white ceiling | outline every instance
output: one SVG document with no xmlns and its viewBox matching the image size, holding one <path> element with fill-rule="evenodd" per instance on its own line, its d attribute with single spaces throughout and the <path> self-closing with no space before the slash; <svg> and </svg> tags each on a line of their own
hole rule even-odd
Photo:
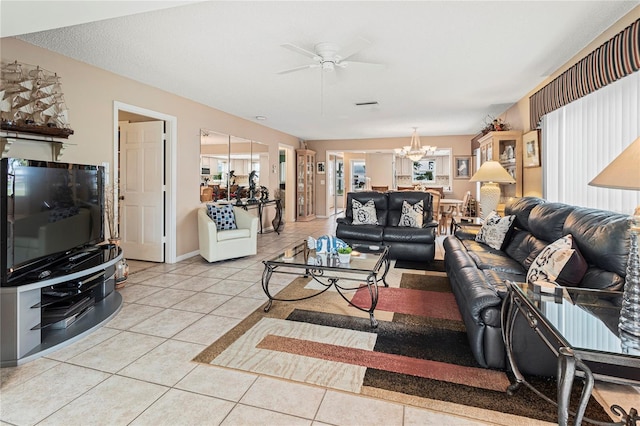
<svg viewBox="0 0 640 426">
<path fill-rule="evenodd" d="M 17 35 L 22 40 L 253 121 L 257 115 L 268 119 L 259 123 L 306 140 L 408 136 L 415 126 L 421 135 L 475 134 L 482 128 L 488 115 L 498 115 L 526 94 L 622 16 L 638 5 L 640 1 L 404 1 L 290 1 L 278 2 L 260 1 L 152 2 L 56 1 L 33 2 L 3 0 L 0 4 L 2 15 L 2 35 Z M 316 68 L 280 75 L 279 71 L 312 63 L 309 59 L 280 46 L 290 42 L 311 51 L 318 42 L 333 42 L 345 47 L 360 37 L 370 40 L 370 46 L 353 56 L 352 60 L 386 64 L 381 68 L 351 66 L 325 75 L 324 86 L 321 91 L 322 70 Z M 354 103 L 377 101 L 376 107 L 356 107 Z"/>
</svg>

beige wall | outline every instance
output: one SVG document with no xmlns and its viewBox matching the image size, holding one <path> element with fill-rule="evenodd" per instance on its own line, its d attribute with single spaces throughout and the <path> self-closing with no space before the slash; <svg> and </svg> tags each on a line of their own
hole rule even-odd
<svg viewBox="0 0 640 426">
<path fill-rule="evenodd" d="M 350 159 L 365 159 L 364 151 L 387 150 L 404 146 L 410 142 L 411 136 L 410 128 L 408 129 L 406 137 L 350 140 L 323 140 L 307 141 L 308 147 L 316 152 L 316 161 L 327 161 L 327 151 L 345 152 L 344 158 L 346 182 L 346 192 L 350 190 L 348 179 L 350 175 Z M 457 136 L 421 136 L 421 144 L 426 145 L 434 145 L 440 148 L 452 148 L 452 156 L 463 155 L 471 156 L 471 143 L 472 135 L 461 135 Z M 467 180 L 453 179 L 453 193 L 450 198 L 462 198 L 468 190 L 475 194 L 475 185 Z M 326 195 L 325 186 L 320 186 L 316 178 L 316 211 L 318 216 L 324 216 L 332 212 L 327 212 Z M 348 152 L 361 150 L 363 152 Z"/>
<path fill-rule="evenodd" d="M 529 115 L 530 111 L 529 104 L 529 97 L 561 74 L 601 45 L 610 39 L 640 18 L 640 6 L 638 6 L 605 31 L 571 59 L 528 93 L 500 117 L 511 124 L 513 129 L 522 129 L 525 133 L 531 130 Z M 523 177 L 523 195 L 542 196 L 542 168 L 546 165 L 542 164 L 542 167 L 532 168 L 524 168 Z"/>
<path fill-rule="evenodd" d="M 61 76 L 62 88 L 69 111 L 69 119 L 75 134 L 69 138 L 69 142 L 77 145 L 66 149 L 63 161 L 97 164 L 104 162 L 112 163 L 113 157 L 114 126 L 113 107 L 115 101 L 177 117 L 177 186 L 175 190 L 177 235 L 176 240 L 176 253 L 178 258 L 198 250 L 196 209 L 199 205 L 200 139 L 200 129 L 204 128 L 262 142 L 269 145 L 269 163 L 278 166 L 278 143 L 298 147 L 297 138 L 166 92 L 114 74 L 37 47 L 13 38 L 1 38 L 0 49 L 3 61 L 17 61 L 40 66 Z M 269 169 L 269 188 L 277 188 L 277 175 Z"/>
</svg>

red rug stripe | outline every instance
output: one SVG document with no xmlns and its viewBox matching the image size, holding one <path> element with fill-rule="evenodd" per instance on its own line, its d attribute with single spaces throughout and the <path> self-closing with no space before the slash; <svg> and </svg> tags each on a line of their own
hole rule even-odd
<svg viewBox="0 0 640 426">
<path fill-rule="evenodd" d="M 411 289 L 378 287 L 379 297 L 376 310 L 420 316 L 452 320 L 462 321 L 454 295 L 446 292 L 436 292 Z M 352 300 L 353 303 L 358 306 L 371 306 L 371 298 L 366 286 L 358 288 Z"/>
<path fill-rule="evenodd" d="M 258 348 L 271 350 L 331 361 L 339 362 L 387 371 L 471 386 L 500 392 L 504 392 L 510 383 L 506 375 L 501 372 L 486 369 L 460 366 L 441 362 L 412 358 L 400 355 L 389 354 L 360 349 L 274 335 L 268 335 L 258 344 Z"/>
</svg>

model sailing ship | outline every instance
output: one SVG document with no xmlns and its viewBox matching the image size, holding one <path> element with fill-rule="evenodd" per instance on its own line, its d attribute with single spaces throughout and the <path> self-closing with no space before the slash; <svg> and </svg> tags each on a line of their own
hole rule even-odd
<svg viewBox="0 0 640 426">
<path fill-rule="evenodd" d="M 60 78 L 56 74 L 36 66 L 15 62 L 7 64 L 2 62 L 0 92 L 0 107 L 1 129 L 7 131 L 23 132 L 49 136 L 66 138 L 75 132 L 69 127 L 68 112 L 61 89 Z"/>
</svg>

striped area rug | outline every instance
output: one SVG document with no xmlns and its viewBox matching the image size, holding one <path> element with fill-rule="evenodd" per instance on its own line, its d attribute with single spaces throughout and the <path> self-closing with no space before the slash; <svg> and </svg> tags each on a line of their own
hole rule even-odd
<svg viewBox="0 0 640 426">
<path fill-rule="evenodd" d="M 378 329 L 371 328 L 368 315 L 350 306 L 334 291 L 328 291 L 317 297 L 297 302 L 275 302 L 267 314 L 260 308 L 232 330 L 196 357 L 195 361 L 382 398 L 402 403 L 454 413 L 499 424 L 525 424 L 534 420 L 556 422 L 556 409 L 524 387 L 513 396 L 507 396 L 505 391 L 511 380 L 506 372 L 481 368 L 473 358 L 458 308 L 447 278 L 436 271 L 432 275 L 403 273 L 399 288 L 380 288 L 375 316 L 379 321 Z M 283 298 L 294 298 L 310 294 L 309 279 L 298 278 L 277 295 Z M 604 421 L 610 419 L 596 401 L 592 400 L 588 408 L 588 417 Z M 553 397 L 555 393 L 555 380 L 531 378 L 536 386 Z M 370 300 L 366 286 L 352 293 L 354 303 L 364 305 Z"/>
</svg>

